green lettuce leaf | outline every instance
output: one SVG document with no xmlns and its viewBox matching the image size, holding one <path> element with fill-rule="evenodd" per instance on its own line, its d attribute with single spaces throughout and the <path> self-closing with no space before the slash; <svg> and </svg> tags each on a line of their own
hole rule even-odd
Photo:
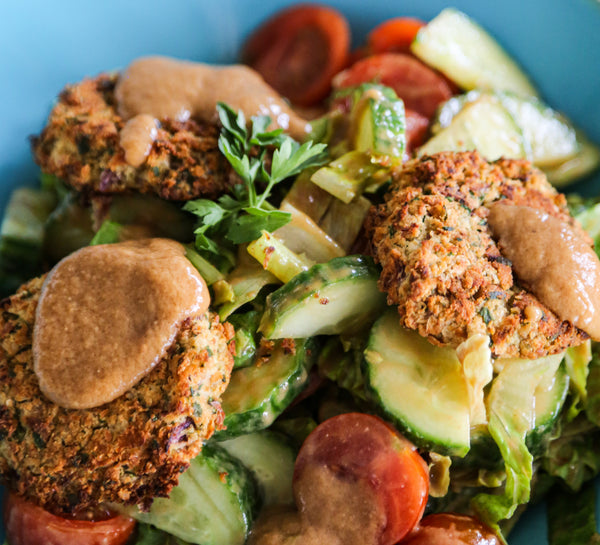
<svg viewBox="0 0 600 545">
<path fill-rule="evenodd" d="M 122 227 L 119 223 L 107 220 L 102 223 L 102 224 L 92 239 L 89 244 L 91 245 L 110 244 L 119 242 L 121 234 Z"/>
<path fill-rule="evenodd" d="M 356 349 L 348 346 L 346 351 L 338 336 L 328 340 L 321 352 L 317 361 L 317 365 L 320 375 L 325 377 L 336 383 L 340 387 L 348 391 L 357 399 L 366 400 L 368 397 L 366 392 L 364 376 L 362 372 L 363 352 L 362 347 Z"/>
<path fill-rule="evenodd" d="M 575 420 L 569 421 L 568 416 L 564 414 L 555 433 L 556 437 L 549 444 L 546 454 L 542 457 L 542 467 L 550 475 L 562 479 L 566 485 L 574 491 L 578 491 L 586 481 L 590 480 L 600 472 L 600 429 L 586 419 L 584 414 L 580 414 Z"/>
<path fill-rule="evenodd" d="M 549 545 L 600 545 L 600 536 L 596 531 L 595 506 L 596 502 L 595 483 L 589 482 L 576 494 L 567 492 L 556 487 L 553 490 L 548 499 L 548 537 Z"/>
<path fill-rule="evenodd" d="M 531 481 L 533 474 L 533 458 L 526 445 L 527 433 L 535 426 L 535 389 L 547 374 L 556 372 L 563 358 L 563 353 L 533 360 L 519 359 L 506 360 L 501 371 L 492 384 L 488 398 L 488 430 L 498 446 L 505 464 L 506 480 L 503 494 L 499 495 L 485 493 L 477 495 L 472 502 L 472 507 L 481 520 L 497 530 L 500 521 L 511 517 L 519 505 L 527 503 L 530 499 Z"/>
</svg>

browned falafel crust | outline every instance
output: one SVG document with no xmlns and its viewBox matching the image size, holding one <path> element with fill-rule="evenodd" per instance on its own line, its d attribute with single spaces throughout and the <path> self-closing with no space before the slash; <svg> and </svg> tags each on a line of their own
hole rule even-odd
<svg viewBox="0 0 600 545">
<path fill-rule="evenodd" d="M 493 356 L 535 358 L 559 352 L 585 341 L 589 336 L 569 322 L 563 321 L 522 286 L 514 276 L 510 261 L 504 258 L 492 236 L 487 220 L 490 205 L 502 199 L 505 203 L 534 207 L 560 219 L 573 226 L 588 240 L 587 236 L 568 212 L 565 198 L 548 183 L 543 173 L 524 160 L 501 159 L 489 164 L 476 152 L 444 152 L 408 161 L 395 173 L 384 203 L 371 209 L 366 224 L 372 255 L 383 267 L 379 288 L 387 294 L 389 303 L 398 305 L 401 324 L 420 333 L 435 344 L 457 346 L 475 332 L 491 335 Z"/>
<path fill-rule="evenodd" d="M 167 495 L 189 463 L 200 451 L 203 442 L 222 426 L 224 416 L 219 400 L 229 381 L 233 363 L 233 328 L 228 324 L 221 324 L 213 313 L 184 320 L 175 342 L 168 353 L 145 378 L 113 402 L 89 410 L 68 410 L 53 403 L 41 394 L 34 371 L 31 346 L 34 317 L 44 277 L 33 280 L 21 287 L 17 293 L 0 304 L 0 477 L 10 489 L 56 514 L 76 514 L 109 502 L 137 504 L 146 509 L 155 497 Z"/>
<path fill-rule="evenodd" d="M 55 175 L 77 191 L 89 194 L 111 194 L 134 191 L 159 195 L 163 199 L 184 201 L 200 197 L 214 198 L 227 191 L 240 180 L 218 148 L 219 127 L 215 124 L 205 123 L 193 119 L 183 122 L 161 118 L 156 138 L 145 162 L 139 167 L 129 166 L 119 142 L 119 134 L 126 121 L 118 114 L 115 91 L 118 75 L 103 74 L 91 79 L 85 79 L 80 83 L 68 86 L 61 92 L 42 133 L 32 139 L 33 155 L 43 172 Z"/>
</svg>

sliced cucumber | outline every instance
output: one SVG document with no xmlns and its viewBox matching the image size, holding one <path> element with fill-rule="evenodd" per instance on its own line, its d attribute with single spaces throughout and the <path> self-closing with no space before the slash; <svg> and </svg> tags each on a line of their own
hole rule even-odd
<svg viewBox="0 0 600 545">
<path fill-rule="evenodd" d="M 315 265 L 307 271 L 299 274 L 286 284 L 268 296 L 266 308 L 259 328 L 267 338 L 302 338 L 325 334 L 336 334 L 355 331 L 369 325 L 385 306 L 385 298 L 377 288 L 379 272 L 371 259 L 365 256 L 347 256 L 333 259 L 327 263 Z"/>
<path fill-rule="evenodd" d="M 553 366 L 549 366 L 548 370 L 537 385 L 535 392 L 535 421 L 533 429 L 528 432 L 526 439 L 527 446 L 534 458 L 544 453 L 546 449 L 546 444 L 550 436 L 550 434 L 558 418 L 569 391 L 569 378 L 563 364 L 554 372 Z"/>
<path fill-rule="evenodd" d="M 234 369 L 250 366 L 253 362 L 257 347 L 255 338 L 260 319 L 260 315 L 258 311 L 253 310 L 243 314 L 234 314 L 228 317 L 228 321 L 234 326 L 235 332 L 235 338 L 236 353 L 234 356 Z"/>
<path fill-rule="evenodd" d="M 528 158 L 531 154 L 531 150 L 521 128 L 499 98 L 490 94 L 483 94 L 472 102 L 468 102 L 452 119 L 449 125 L 435 135 L 418 150 L 419 155 L 436 153 L 443 151 L 464 151 L 477 150 L 487 159 L 491 161 L 501 157 L 514 158 Z"/>
<path fill-rule="evenodd" d="M 278 279 L 268 271 L 263 269 L 256 261 L 249 265 L 242 265 L 233 270 L 227 278 L 227 280 L 233 291 L 233 300 L 222 305 L 219 310 L 219 316 L 222 321 L 226 320 L 228 316 L 244 305 L 254 300 L 266 286 L 279 283 Z"/>
<path fill-rule="evenodd" d="M 150 524 L 192 544 L 203 545 L 241 545 L 245 543 L 246 537 L 259 506 L 260 494 L 253 475 L 245 466 L 220 447 L 212 444 L 204 446 L 201 454 L 192 461 L 189 468 L 180 476 L 179 483 L 171 492 L 169 498 L 156 498 L 149 512 L 142 512 L 136 508 L 123 508 L 124 512 L 141 522 Z"/>
<path fill-rule="evenodd" d="M 455 116 L 468 104 L 485 95 L 493 95 L 504 105 L 521 129 L 525 140 L 531 149 L 531 159 L 536 166 L 543 169 L 550 168 L 574 157 L 580 150 L 581 146 L 575 130 L 566 118 L 534 97 L 523 97 L 510 92 L 482 92 L 476 90 L 450 99 L 440 108 L 432 127 L 432 133 L 436 134 L 450 125 Z"/>
<path fill-rule="evenodd" d="M 429 65 L 439 70 L 461 87 L 467 90 L 478 88 L 508 90 L 527 96 L 538 95 L 529 79 L 515 62 L 487 32 L 465 14 L 453 8 L 447 8 L 420 30 L 411 47 L 412 52 Z"/>
<path fill-rule="evenodd" d="M 270 425 L 305 387 L 308 379 L 308 372 L 314 361 L 316 344 L 311 340 L 296 340 L 294 351 L 290 351 L 282 341 L 276 344 L 270 356 L 266 361 L 259 360 L 252 366 L 235 370 L 232 374 L 230 383 L 222 398 L 222 406 L 225 413 L 225 430 L 217 432 L 216 438 L 220 440 L 264 429 Z"/>
<path fill-rule="evenodd" d="M 292 487 L 292 482 L 295 460 L 297 452 L 287 437 L 282 434 L 268 430 L 247 434 L 219 443 L 230 454 L 238 459 L 253 472 L 260 487 L 263 495 L 263 506 L 288 504 L 293 505 L 294 501 Z"/>
<path fill-rule="evenodd" d="M 600 165 L 600 149 L 588 140 L 580 133 L 578 133 L 578 139 L 580 143 L 580 150 L 575 156 L 558 165 L 546 169 L 545 171 L 549 181 L 557 187 L 563 187 L 580 178 L 586 176 L 596 170 Z"/>
<path fill-rule="evenodd" d="M 22 274 L 25 280 L 28 274 L 38 274 L 42 259 L 41 252 L 43 243 L 45 223 L 56 204 L 56 197 L 54 192 L 49 190 L 28 188 L 18 188 L 12 192 L 10 199 L 6 208 L 0 229 L 0 257 L 2 269 Z"/>
<path fill-rule="evenodd" d="M 580 147 L 575 130 L 565 117 L 546 105 L 540 100 L 534 97 L 521 97 L 512 93 L 501 93 L 502 102 L 522 128 L 525 139 L 530 143 L 532 152 L 531 158 L 535 165 L 543 169 L 557 165 L 575 156 L 579 152 Z"/>
<path fill-rule="evenodd" d="M 368 386 L 380 408 L 408 436 L 420 447 L 442 454 L 463 456 L 469 451 L 470 437 L 470 411 L 467 387 L 459 360 L 454 349 L 434 346 L 421 336 L 400 326 L 397 313 L 391 309 L 374 324 L 365 353 L 366 375 Z"/>
<path fill-rule="evenodd" d="M 473 90 L 466 93 L 454 96 L 439 106 L 435 116 L 432 121 L 430 129 L 433 136 L 448 127 L 456 115 L 463 109 L 465 105 L 476 100 L 481 97 L 483 91 L 477 90 Z"/>
<path fill-rule="evenodd" d="M 355 150 L 380 154 L 402 159 L 406 144 L 405 130 L 406 126 L 404 104 L 391 88 L 380 85 L 364 84 L 357 89 L 360 94 L 357 99 L 352 113 L 351 145 Z"/>
</svg>

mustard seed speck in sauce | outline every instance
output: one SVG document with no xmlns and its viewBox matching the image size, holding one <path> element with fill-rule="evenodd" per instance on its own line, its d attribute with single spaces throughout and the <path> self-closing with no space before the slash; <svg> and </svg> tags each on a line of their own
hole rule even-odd
<svg viewBox="0 0 600 545">
<path fill-rule="evenodd" d="M 119 113 L 127 120 L 143 113 L 159 119 L 168 118 L 181 121 L 194 117 L 213 122 L 217 119 L 216 105 L 220 100 L 236 110 L 241 110 L 249 117 L 253 115 L 270 115 L 273 126 L 285 129 L 295 138 L 300 139 L 310 130 L 308 121 L 298 116 L 276 92 L 252 69 L 243 65 L 215 66 L 161 57 L 145 57 L 134 61 L 120 76 L 116 89 Z"/>
<path fill-rule="evenodd" d="M 207 312 L 210 297 L 205 282 L 185 256 L 185 250 L 179 243 L 165 239 L 146 239 L 107 245 L 88 246 L 63 259 L 49 274 L 44 284 L 36 312 L 33 337 L 34 368 L 41 390 L 50 400 L 63 407 L 73 409 L 93 408 L 116 399 L 139 381 L 158 363 L 174 340 L 181 322 L 187 317 Z"/>
<path fill-rule="evenodd" d="M 570 225 L 559 219 L 534 208 L 497 202 L 490 207 L 488 223 L 498 242 L 502 254 L 511 261 L 516 275 L 524 285 L 563 320 L 567 320 L 590 335 L 595 340 L 600 340 L 600 262 L 593 249 Z"/>
</svg>

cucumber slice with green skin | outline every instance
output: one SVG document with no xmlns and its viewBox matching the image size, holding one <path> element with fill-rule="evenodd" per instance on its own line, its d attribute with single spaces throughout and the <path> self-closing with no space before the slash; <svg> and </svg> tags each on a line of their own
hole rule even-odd
<svg viewBox="0 0 600 545">
<path fill-rule="evenodd" d="M 481 96 L 482 92 L 478 90 L 472 90 L 467 93 L 455 96 L 451 98 L 439 106 L 435 116 L 431 124 L 431 132 L 433 136 L 442 130 L 448 127 L 456 115 L 463 109 L 465 105 L 476 100 Z"/>
<path fill-rule="evenodd" d="M 234 326 L 235 332 L 235 339 L 236 353 L 234 357 L 234 369 L 246 367 L 252 364 L 257 349 L 255 337 L 260 319 L 260 315 L 258 311 L 250 311 L 243 314 L 234 314 L 228 317 L 228 321 Z"/>
<path fill-rule="evenodd" d="M 56 196 L 52 191 L 29 188 L 20 188 L 13 191 L 6 209 L 0 229 L 0 257 L 2 261 L 2 268 L 21 273 L 36 272 L 41 263 L 41 251 L 43 243 L 45 223 L 56 204 Z"/>
<path fill-rule="evenodd" d="M 556 166 L 572 158 L 579 153 L 581 146 L 575 130 L 566 118 L 534 97 L 522 97 L 510 92 L 484 92 L 475 90 L 466 94 L 454 97 L 446 102 L 439 110 L 432 127 L 432 133 L 436 134 L 450 125 L 455 116 L 468 104 L 485 95 L 491 95 L 500 100 L 522 130 L 523 136 L 531 149 L 531 160 L 538 167 L 544 169 Z"/>
<path fill-rule="evenodd" d="M 255 476 L 263 495 L 263 507 L 274 505 L 294 505 L 292 486 L 292 481 L 297 450 L 292 446 L 290 439 L 282 434 L 267 430 L 248 434 L 219 443 L 228 453 L 237 458 L 249 469 L 253 472 Z"/>
<path fill-rule="evenodd" d="M 492 161 L 501 157 L 514 158 L 530 158 L 531 150 L 521 128 L 499 98 L 493 95 L 484 94 L 472 102 L 468 102 L 452 120 L 450 124 L 435 135 L 418 150 L 419 155 L 435 153 L 445 151 L 463 151 L 478 150 L 487 160 Z"/>
<path fill-rule="evenodd" d="M 353 123 L 351 140 L 354 150 L 379 154 L 402 159 L 406 145 L 405 130 L 406 126 L 404 102 L 399 99 L 391 88 L 379 85 L 368 84 L 361 87 L 362 93 L 358 99 L 352 113 Z"/>
<path fill-rule="evenodd" d="M 528 78 L 517 64 L 487 32 L 465 14 L 453 8 L 447 8 L 420 30 L 411 46 L 412 52 L 427 64 L 439 70 L 465 90 L 470 90 L 475 88 L 509 90 L 525 96 L 534 96 L 538 93 Z"/>
<path fill-rule="evenodd" d="M 434 346 L 421 336 L 400 326 L 398 315 L 394 310 L 390 310 L 374 324 L 364 355 L 367 385 L 380 409 L 418 446 L 441 454 L 463 456 L 468 452 L 470 441 L 470 411 L 467 386 L 462 373 L 462 367 L 454 349 Z"/>
<path fill-rule="evenodd" d="M 507 92 L 499 94 L 502 102 L 521 127 L 525 138 L 530 144 L 532 153 L 531 158 L 535 165 L 543 169 L 557 165 L 575 156 L 579 152 L 580 147 L 575 130 L 566 118 L 534 97 L 521 97 L 512 93 Z"/>
<path fill-rule="evenodd" d="M 300 273 L 290 281 L 267 297 L 266 308 L 259 328 L 266 338 L 305 338 L 323 334 L 328 335 L 346 333 L 364 329 L 385 307 L 385 297 L 377 288 L 379 272 L 370 257 L 356 255 L 336 258 L 326 263 L 315 265 L 307 271 Z"/>
<path fill-rule="evenodd" d="M 540 381 L 535 391 L 535 424 L 533 429 L 526 435 L 526 443 L 530 452 L 535 458 L 541 455 L 545 452 L 546 443 L 555 424 L 566 399 L 569 389 L 569 378 L 563 364 L 553 373 L 551 367 Z"/>
<path fill-rule="evenodd" d="M 580 143 L 580 150 L 575 156 L 556 166 L 550 167 L 545 170 L 548 179 L 555 187 L 563 187 L 597 170 L 600 165 L 600 149 L 588 140 L 580 133 L 578 133 L 578 139 Z"/>
<path fill-rule="evenodd" d="M 42 272 L 44 230 L 46 221 L 56 203 L 56 196 L 53 190 L 45 189 L 19 188 L 13 192 L 6 209 L 0 230 L 0 297 L 8 296 L 13 293 L 22 283 Z"/>
<path fill-rule="evenodd" d="M 277 343 L 268 359 L 258 362 L 251 366 L 235 370 L 232 374 L 229 385 L 222 397 L 222 407 L 226 415 L 224 422 L 226 429 L 215 433 L 215 439 L 220 440 L 234 437 L 266 428 L 281 414 L 304 388 L 308 380 L 308 372 L 314 361 L 316 342 L 309 340 L 295 340 L 295 353 L 290 352 L 285 347 L 283 342 Z"/>
<path fill-rule="evenodd" d="M 202 453 L 192 461 L 189 468 L 180 476 L 178 485 L 173 488 L 168 498 L 156 498 L 149 512 L 142 512 L 133 506 L 121 510 L 141 522 L 151 524 L 158 528 L 190 543 L 200 545 L 243 545 L 255 515 L 259 509 L 260 494 L 254 476 L 242 463 L 217 445 L 204 445 Z"/>
</svg>

